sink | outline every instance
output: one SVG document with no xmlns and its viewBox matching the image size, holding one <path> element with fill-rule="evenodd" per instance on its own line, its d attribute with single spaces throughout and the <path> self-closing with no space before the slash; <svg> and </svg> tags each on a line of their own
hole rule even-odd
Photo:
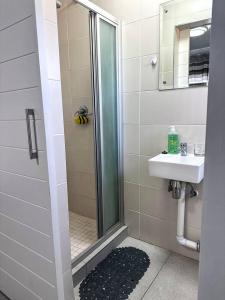
<svg viewBox="0 0 225 300">
<path fill-rule="evenodd" d="M 192 155 L 185 156 L 181 156 L 180 154 L 175 155 L 173 154 L 161 154 L 148 160 L 149 166 L 149 172 L 150 176 L 153 176 L 167 179 L 180 181 L 192 183 L 199 183 L 203 180 L 204 176 L 204 157 L 200 157 Z"/>
</svg>

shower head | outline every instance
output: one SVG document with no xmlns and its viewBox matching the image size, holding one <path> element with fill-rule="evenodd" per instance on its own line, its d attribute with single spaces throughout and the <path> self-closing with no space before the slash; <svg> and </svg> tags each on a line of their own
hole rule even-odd
<svg viewBox="0 0 225 300">
<path fill-rule="evenodd" d="M 56 0 L 56 5 L 57 9 L 61 8 L 62 4 L 63 3 L 59 0 Z"/>
</svg>

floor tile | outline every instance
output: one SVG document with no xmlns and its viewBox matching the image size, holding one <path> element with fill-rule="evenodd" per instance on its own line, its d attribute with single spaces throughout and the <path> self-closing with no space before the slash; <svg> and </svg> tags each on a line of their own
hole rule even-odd
<svg viewBox="0 0 225 300">
<path fill-rule="evenodd" d="M 75 300 L 80 300 L 79 291 L 79 286 L 81 285 L 77 285 L 74 289 L 74 292 Z"/>
<path fill-rule="evenodd" d="M 146 294 L 143 300 L 150 300 L 148 299 L 157 300 L 197 300 L 198 286 L 198 262 L 193 260 L 176 254 L 172 254 L 169 258 L 167 262 L 164 266 L 156 279 Z"/>
<path fill-rule="evenodd" d="M 119 246 L 119 247 L 123 247 L 130 246 L 137 248 L 146 252 L 149 256 L 151 262 L 150 266 L 142 278 L 134 291 L 130 294 L 129 299 L 132 300 L 137 300 L 142 298 L 148 289 L 150 284 L 151 284 L 160 271 L 163 266 L 166 262 L 170 254 L 170 252 L 166 250 L 150 244 L 129 237 L 123 241 Z"/>
<path fill-rule="evenodd" d="M 86 249 L 88 248 L 97 241 L 97 227 L 96 220 L 92 219 L 76 214 L 72 212 L 69 212 L 70 231 L 71 249 L 71 258 L 72 260 Z"/>
</svg>

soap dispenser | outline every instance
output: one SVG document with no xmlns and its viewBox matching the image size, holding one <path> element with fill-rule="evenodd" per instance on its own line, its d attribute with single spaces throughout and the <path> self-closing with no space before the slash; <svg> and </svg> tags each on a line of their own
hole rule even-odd
<svg viewBox="0 0 225 300">
<path fill-rule="evenodd" d="M 174 125 L 172 125 L 169 130 L 168 137 L 168 153 L 171 154 L 178 154 L 179 152 L 179 137 L 178 133 L 177 133 Z"/>
</svg>

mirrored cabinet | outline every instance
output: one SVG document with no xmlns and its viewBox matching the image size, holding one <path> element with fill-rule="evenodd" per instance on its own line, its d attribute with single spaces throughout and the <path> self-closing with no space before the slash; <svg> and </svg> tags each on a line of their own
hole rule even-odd
<svg viewBox="0 0 225 300">
<path fill-rule="evenodd" d="M 160 5 L 160 61 L 159 84 L 159 90 L 184 88 L 202 86 L 208 84 L 209 74 L 210 40 L 211 25 L 212 5 L 212 0 L 174 0 Z"/>
</svg>

